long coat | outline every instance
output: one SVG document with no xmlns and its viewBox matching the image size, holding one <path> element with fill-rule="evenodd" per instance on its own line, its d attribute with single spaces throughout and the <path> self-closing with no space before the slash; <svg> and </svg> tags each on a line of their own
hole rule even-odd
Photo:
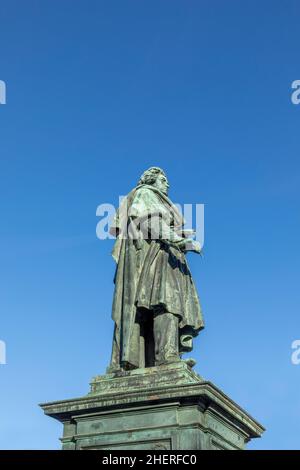
<svg viewBox="0 0 300 470">
<path fill-rule="evenodd" d="M 203 318 L 198 297 L 187 263 L 185 254 L 172 243 L 173 234 L 182 228 L 184 221 L 181 215 L 168 197 L 151 185 L 142 185 L 132 190 L 120 206 L 110 230 L 117 237 L 112 254 L 117 264 L 114 282 L 115 286 L 112 314 L 115 325 L 111 365 L 112 370 L 125 364 L 130 367 L 140 367 L 139 349 L 135 347 L 134 328 L 137 310 L 142 307 L 151 310 L 160 308 L 179 317 L 179 334 L 181 351 L 185 351 L 184 342 L 186 338 L 196 336 L 204 326 Z M 171 230 L 167 233 L 163 226 L 159 225 L 159 233 L 156 239 L 147 238 L 139 225 L 131 222 L 137 219 L 144 220 L 159 213 L 161 220 L 171 223 Z M 131 237 L 132 230 L 127 229 L 133 225 L 135 236 Z"/>
</svg>

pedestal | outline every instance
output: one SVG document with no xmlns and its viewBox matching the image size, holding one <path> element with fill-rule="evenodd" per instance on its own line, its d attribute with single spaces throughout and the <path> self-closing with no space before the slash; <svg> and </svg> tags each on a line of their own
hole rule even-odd
<svg viewBox="0 0 300 470">
<path fill-rule="evenodd" d="M 260 437 L 264 428 L 213 384 L 203 379 L 183 362 L 175 364 L 128 371 L 122 371 L 93 378 L 90 393 L 84 397 L 42 404 L 40 405 L 46 414 L 62 422 L 64 427 L 61 448 L 70 450 L 85 449 L 122 450 L 135 449 L 157 450 L 232 449 L 244 449 L 246 443 L 253 438 Z"/>
</svg>

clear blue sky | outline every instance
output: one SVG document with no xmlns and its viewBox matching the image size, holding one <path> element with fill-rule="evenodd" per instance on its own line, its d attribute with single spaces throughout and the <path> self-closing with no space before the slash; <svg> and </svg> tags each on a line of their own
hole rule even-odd
<svg viewBox="0 0 300 470">
<path fill-rule="evenodd" d="M 265 435 L 248 446 L 254 449 L 300 449 L 300 366 L 291 365 L 291 341 L 300 338 L 299 241 L 300 170 L 299 149 L 300 106 L 291 104 L 291 82 L 300 78 L 299 55 L 299 1 L 141 0 L 98 1 L 44 0 L 2 0 L 0 7 L 0 79 L 7 83 L 7 105 L 0 105 L 0 207 L 1 215 L 0 256 L 0 303 L 1 319 L 0 338 L 7 343 L 7 365 L 0 365 L 0 447 L 10 449 L 58 449 L 62 426 L 42 413 L 37 403 L 81 396 L 88 392 L 90 377 L 103 373 L 109 361 L 113 323 L 110 318 L 113 289 L 114 262 L 110 255 L 113 242 L 96 239 L 96 207 L 103 202 L 117 203 L 119 194 L 126 194 L 135 184 L 143 169 L 155 164 L 166 169 L 174 202 L 205 203 L 205 257 L 188 256 L 205 315 L 206 328 L 197 341 L 193 355 L 197 360 L 197 371 L 220 387 L 267 428 Z"/>
</svg>

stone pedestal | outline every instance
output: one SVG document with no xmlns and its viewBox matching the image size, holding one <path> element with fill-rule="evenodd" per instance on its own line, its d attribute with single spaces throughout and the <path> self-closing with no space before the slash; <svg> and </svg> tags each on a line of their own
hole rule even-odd
<svg viewBox="0 0 300 470">
<path fill-rule="evenodd" d="M 64 426 L 62 441 L 62 447 L 69 450 L 82 449 L 125 450 L 132 449 L 161 450 L 244 449 L 245 445 L 251 438 L 260 437 L 264 428 L 240 407 L 209 381 L 204 380 L 184 363 L 180 362 L 172 365 L 118 372 L 93 378 L 90 393 L 84 397 L 48 403 L 40 405 L 46 414 L 62 422 Z"/>
</svg>

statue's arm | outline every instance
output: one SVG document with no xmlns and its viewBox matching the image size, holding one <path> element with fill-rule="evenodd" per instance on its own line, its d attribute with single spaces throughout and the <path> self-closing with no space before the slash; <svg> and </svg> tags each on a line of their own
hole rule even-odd
<svg viewBox="0 0 300 470">
<path fill-rule="evenodd" d="M 192 251 L 200 254 L 201 250 L 200 244 L 196 241 L 191 238 L 192 234 L 191 231 L 183 232 L 176 230 L 169 222 L 168 217 L 166 221 L 166 219 L 160 215 L 158 223 L 152 224 L 151 231 L 151 238 L 159 239 L 168 245 L 173 246 L 185 252 Z"/>
<path fill-rule="evenodd" d="M 152 191 L 145 189 L 139 189 L 136 194 L 133 202 L 129 210 L 129 220 L 132 228 L 131 233 L 140 234 L 142 238 L 146 239 L 159 240 L 168 245 L 173 246 L 183 251 L 194 251 L 200 254 L 200 248 L 198 243 L 191 239 L 193 235 L 192 231 L 182 231 L 174 228 L 172 224 L 172 213 L 163 206 Z"/>
</svg>

